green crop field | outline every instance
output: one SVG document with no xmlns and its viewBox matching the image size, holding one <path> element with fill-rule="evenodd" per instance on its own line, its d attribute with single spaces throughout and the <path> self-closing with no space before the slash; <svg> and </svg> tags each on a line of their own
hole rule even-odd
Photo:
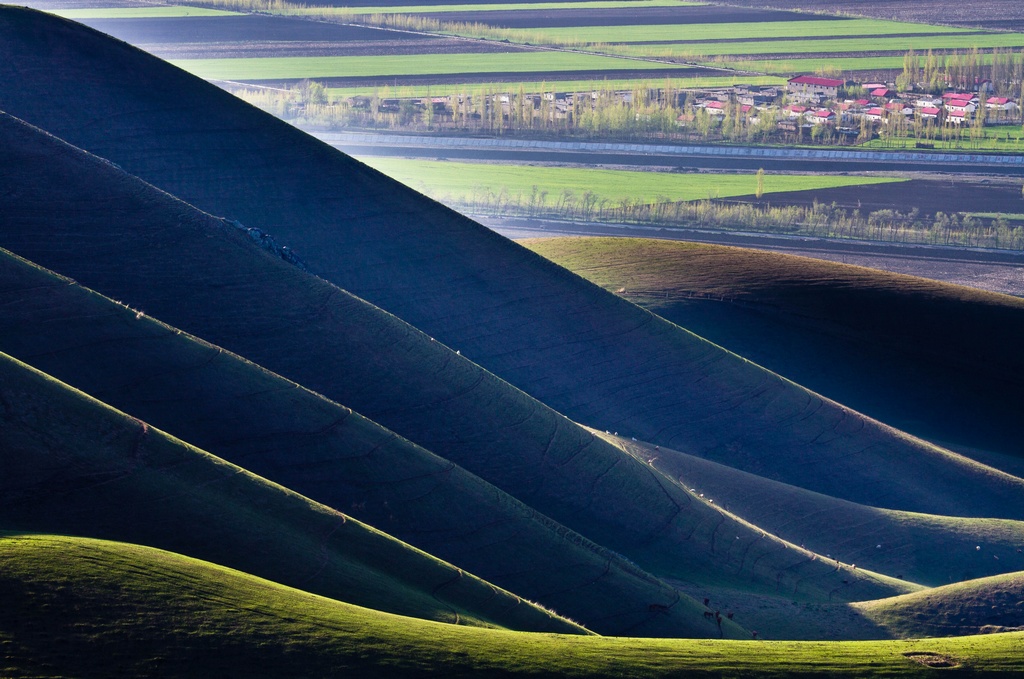
<svg viewBox="0 0 1024 679">
<path fill-rule="evenodd" d="M 707 43 L 682 42 L 663 44 L 641 45 L 614 45 L 601 49 L 605 51 L 632 56 L 676 57 L 696 55 L 707 56 L 792 54 L 809 53 L 836 54 L 888 51 L 899 52 L 901 57 L 909 48 L 921 52 L 930 49 L 986 49 L 1024 46 L 1024 34 L 1018 33 L 949 35 L 940 37 L 926 36 L 886 38 L 869 38 L 865 37 L 811 40 L 784 40 Z"/>
<path fill-rule="evenodd" d="M 369 87 L 327 88 L 328 96 L 332 101 L 354 96 L 368 96 L 405 98 L 467 94 L 471 95 L 504 92 L 518 93 L 521 88 L 525 93 L 552 92 L 556 91 L 573 92 L 612 90 L 630 90 L 634 88 L 663 87 L 680 90 L 694 88 L 727 87 L 740 84 L 753 85 L 785 85 L 786 79 L 779 76 L 713 76 L 688 78 L 661 78 L 646 80 L 603 79 L 599 80 L 537 80 L 518 82 L 490 82 L 466 84 L 445 84 Z"/>
<path fill-rule="evenodd" d="M 49 10 L 52 14 L 73 20 L 102 19 L 155 18 L 170 18 L 212 16 L 225 16 L 236 15 L 236 12 L 198 7 L 174 6 L 153 6 L 151 7 L 124 7 L 59 9 Z"/>
<path fill-rule="evenodd" d="M 845 72 L 889 70 L 902 70 L 904 60 L 904 56 L 877 56 L 855 57 L 846 56 L 834 57 L 825 56 L 814 58 L 748 60 L 729 62 L 730 67 L 780 75 L 805 72 L 814 72 L 825 68 L 829 73 Z M 980 63 L 991 64 L 992 54 L 980 54 Z"/>
<path fill-rule="evenodd" d="M 909 23 L 863 19 L 852 19 L 841 21 L 752 22 L 705 24 L 635 25 L 524 29 L 516 31 L 517 35 L 534 36 L 532 42 L 561 43 L 602 43 L 665 42 L 683 40 L 762 39 L 858 36 L 879 36 L 905 34 L 970 33 L 968 29 Z"/>
<path fill-rule="evenodd" d="M 569 71 L 664 70 L 667 66 L 662 63 L 641 62 L 604 56 L 561 52 L 510 52 L 497 54 L 426 54 L 344 57 L 244 58 L 171 60 L 172 63 L 197 76 L 212 79 L 245 80 L 377 76 L 399 76 L 433 74 L 439 75 L 469 73 L 541 73 L 551 71 Z"/>
<path fill-rule="evenodd" d="M 753 194 L 757 188 L 754 174 L 742 175 L 729 174 L 695 175 L 655 172 L 475 163 L 427 161 L 385 158 L 362 158 L 363 162 L 408 185 L 436 198 L 458 202 L 471 199 L 475 194 L 500 193 L 527 198 L 536 186 L 546 193 L 542 204 L 555 205 L 568 190 L 578 196 L 589 191 L 614 204 L 627 200 L 647 202 L 684 201 Z M 766 175 L 764 184 L 766 193 L 901 181 L 893 178 L 844 176 L 800 175 Z"/>
</svg>

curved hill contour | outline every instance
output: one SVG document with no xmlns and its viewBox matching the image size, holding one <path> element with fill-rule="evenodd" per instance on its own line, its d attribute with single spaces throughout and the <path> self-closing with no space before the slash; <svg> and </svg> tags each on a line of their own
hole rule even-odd
<svg viewBox="0 0 1024 679">
<path fill-rule="evenodd" d="M 535 631 L 584 633 L 578 626 L 374 529 L 233 466 L 105 405 L 0 352 L 0 524 L 1 529 L 99 536 L 160 547 L 228 566 L 329 597 L 390 612 L 444 621 Z"/>
<path fill-rule="evenodd" d="M 255 245 L 247 234 L 156 190 L 113 166 L 8 116 L 0 115 L 0 160 L 20 169 L 0 184 L 0 193 L 13 197 L 1 204 L 11 227 L 0 233 L 0 243 L 151 314 L 232 350 L 341 402 L 360 405 L 392 429 L 483 478 L 526 504 L 598 544 L 628 557 L 653 575 L 774 591 L 782 589 L 809 600 L 876 598 L 906 591 L 909 585 L 865 572 L 852 577 L 820 562 L 707 505 L 631 457 L 410 326 Z M 504 579 L 481 563 L 475 571 L 503 585 Z M 715 545 L 718 535 L 733 534 L 726 551 Z M 59 197 L 49 190 L 62 185 Z"/>
<path fill-rule="evenodd" d="M 386 530 L 404 540 L 472 572 L 485 571 L 504 587 L 586 623 L 599 633 L 651 636 L 702 636 L 718 634 L 695 603 L 616 554 L 590 542 L 482 480 L 352 412 L 220 348 L 199 340 L 0 250 L 0 349 L 161 429 L 176 432 L 226 460 Z M 228 565 L 244 566 L 228 559 L 236 546 L 222 540 L 215 552 L 199 552 L 168 540 L 171 523 L 132 523 L 138 532 L 127 533 L 101 511 L 112 500 L 97 495 L 94 507 L 79 501 L 74 512 L 57 511 L 44 485 L 36 486 L 45 512 L 21 508 L 18 523 L 12 523 L 12 510 L 0 509 L 0 526 L 81 534 L 159 546 Z M 12 472 L 0 482 L 9 493 L 25 494 L 23 478 Z M 0 464 L 10 464 L 14 423 L 0 435 L 5 444 Z M 270 572 L 256 571 L 260 575 L 294 585 Z M 55 399 L 25 390 L 33 399 Z"/>
<path fill-rule="evenodd" d="M 858 502 L 906 510 L 974 516 L 1024 517 L 1020 483 L 936 450 L 777 377 L 590 284 L 221 91 L 128 46 L 83 27 L 27 10 L 0 9 L 0 79 L 15 84 L 0 95 L 0 107 L 120 166 L 204 210 L 262 229 L 298 252 L 312 272 L 398 316 L 463 353 L 488 370 L 575 420 L 707 457 L 746 470 Z M 247 346 L 233 325 L 223 337 L 196 332 L 357 409 L 371 418 L 502 486 L 470 463 L 478 446 L 507 424 L 468 417 L 491 434 L 455 427 L 443 416 L 420 417 L 413 427 L 405 404 L 338 382 L 341 372 L 322 368 L 307 379 L 290 355 L 275 363 Z M 583 508 L 537 505 L 543 511 L 578 529 L 567 517 Z M 561 493 L 535 474 L 519 481 L 556 497 Z M 587 508 L 613 524 L 617 518 L 594 504 Z M 74 277 L 79 275 L 26 252 L 30 258 Z M 115 297 L 121 294 L 94 281 L 86 284 Z M 185 328 L 173 315 L 160 310 L 159 316 Z M 26 244 L 7 241 L 15 253 Z M 114 63 L 117 77 L 103 76 Z"/>
<path fill-rule="evenodd" d="M 647 239 L 569 238 L 525 241 L 528 248 L 659 315 L 822 394 L 901 429 L 932 440 L 971 449 L 983 449 L 1024 459 L 1024 419 L 1019 416 L 1018 404 L 1024 400 L 1024 299 L 924 279 L 804 257 L 724 246 Z"/>
</svg>

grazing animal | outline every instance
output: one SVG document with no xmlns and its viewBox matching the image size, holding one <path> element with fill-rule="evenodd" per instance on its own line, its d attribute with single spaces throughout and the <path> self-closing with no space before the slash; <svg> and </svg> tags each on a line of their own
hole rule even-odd
<svg viewBox="0 0 1024 679">
<path fill-rule="evenodd" d="M 648 608 L 649 612 L 654 613 L 660 613 L 667 614 L 669 611 L 669 607 L 666 605 L 654 603 L 651 603 Z"/>
<path fill-rule="evenodd" d="M 704 598 L 703 603 L 707 608 L 709 605 L 709 598 Z"/>
<path fill-rule="evenodd" d="M 709 611 L 705 611 L 704 614 L 705 619 L 713 619 L 714 615 L 713 613 Z"/>
<path fill-rule="evenodd" d="M 726 617 L 730 620 L 732 620 L 734 616 L 734 613 L 732 612 L 728 612 Z"/>
</svg>

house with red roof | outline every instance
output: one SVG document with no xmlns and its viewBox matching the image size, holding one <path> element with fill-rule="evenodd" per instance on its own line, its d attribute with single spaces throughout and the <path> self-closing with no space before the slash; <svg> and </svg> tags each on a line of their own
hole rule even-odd
<svg viewBox="0 0 1024 679">
<path fill-rule="evenodd" d="M 799 100 L 811 100 L 834 99 L 838 94 L 838 90 L 846 83 L 841 80 L 809 75 L 802 75 L 787 80 L 787 91 L 792 98 Z"/>
<path fill-rule="evenodd" d="M 884 98 L 888 97 L 890 92 L 888 88 L 882 87 L 881 88 L 877 88 L 870 91 L 870 96 L 877 98 Z"/>
<path fill-rule="evenodd" d="M 864 116 L 867 120 L 875 122 L 881 122 L 884 118 L 884 110 L 880 107 L 873 107 L 864 112 Z"/>
<path fill-rule="evenodd" d="M 834 122 L 836 118 L 835 113 L 827 109 L 823 109 L 809 113 L 806 117 L 807 121 L 813 124 L 819 125 Z"/>
<path fill-rule="evenodd" d="M 960 125 L 970 122 L 970 115 L 968 112 L 961 110 L 951 110 L 947 115 L 946 122 L 950 124 Z"/>
<path fill-rule="evenodd" d="M 807 113 L 809 109 L 807 107 L 800 105 L 790 105 L 783 109 L 786 114 L 791 118 L 798 118 Z"/>
<path fill-rule="evenodd" d="M 933 106 L 929 106 L 927 107 L 923 107 L 918 110 L 920 116 L 922 120 L 932 120 L 937 119 L 942 110 Z"/>
</svg>

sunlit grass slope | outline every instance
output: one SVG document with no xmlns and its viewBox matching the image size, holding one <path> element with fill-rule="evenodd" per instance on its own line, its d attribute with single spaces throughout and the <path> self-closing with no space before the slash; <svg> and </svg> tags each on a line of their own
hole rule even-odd
<svg viewBox="0 0 1024 679">
<path fill-rule="evenodd" d="M 224 458 L 391 532 L 470 571 L 483 570 L 523 596 L 538 600 L 605 633 L 644 636 L 704 636 L 718 633 L 689 600 L 617 555 L 586 540 L 478 478 L 356 414 L 220 348 L 200 341 L 0 250 L 0 348 L 160 428 L 176 432 Z M 91 459 L 73 445 L 83 434 L 52 437 L 63 445 L 58 456 L 42 457 L 38 429 L 20 456 L 36 463 L 18 467 L 13 435 L 28 424 L 16 419 L 0 435 L 4 445 L 0 465 L 9 465 L 0 482 L 0 526 L 82 534 L 164 547 L 375 608 L 412 614 L 413 608 L 393 608 L 402 588 L 377 601 L 371 586 L 339 589 L 336 580 L 348 581 L 345 558 L 323 550 L 362 527 L 322 508 L 309 510 L 306 523 L 293 521 L 288 527 L 313 533 L 267 543 L 278 514 L 268 502 L 276 490 L 229 465 L 210 463 L 198 450 L 164 477 L 160 466 L 127 477 L 116 485 L 88 486 L 53 497 L 52 488 L 30 482 L 47 465 L 93 475 L 105 458 Z M 105 414 L 58 390 L 53 382 L 18 374 L 14 366 L 3 364 L 26 385 L 18 407 L 62 401 L 98 416 Z M 449 566 L 432 585 L 457 594 L 463 582 Z M 395 559 L 388 543 L 379 548 L 384 566 L 413 567 L 409 560 Z M 118 502 L 133 494 L 131 504 L 147 511 L 120 513 Z M 47 427 L 47 418 L 33 417 L 34 427 Z M 203 510 L 219 521 L 207 526 Z M 222 474 L 203 474 L 205 464 Z M 175 490 L 146 491 L 162 484 Z M 501 608 L 503 597 L 494 595 L 493 604 Z M 504 616 L 505 625 L 516 626 L 512 616 Z M 200 490 L 189 493 L 190 479 Z M 78 451 L 75 465 L 65 464 Z M 668 607 L 651 612 L 650 604 Z M 450 610 L 431 611 L 447 617 Z"/>
<path fill-rule="evenodd" d="M 919 278 L 795 256 L 721 246 L 640 239 L 541 239 L 528 243 L 528 247 L 609 290 L 614 291 L 668 319 L 820 393 L 902 429 L 941 442 L 1024 456 L 1024 422 L 1018 407 L 1024 399 L 1024 300 Z"/>
<path fill-rule="evenodd" d="M 1021 633 L 913 641 L 827 643 L 613 639 L 486 630 L 422 621 L 376 612 L 307 594 L 224 568 L 158 550 L 110 542 L 41 535 L 9 535 L 0 539 L 0 596 L 6 604 L 0 608 L 0 670 L 4 675 L 178 677 L 209 676 L 237 677 L 262 676 L 460 677 L 529 676 L 620 677 L 799 677 L 808 676 L 907 677 L 934 675 L 927 662 L 957 666 L 971 673 L 1024 671 Z"/>
<path fill-rule="evenodd" d="M 865 616 L 896 634 L 905 637 L 963 636 L 973 634 L 1012 631 L 1024 631 L 1024 573 L 1017 572 L 954 584 L 890 599 L 854 604 Z"/>
<path fill-rule="evenodd" d="M 361 410 L 504 490 L 525 504 L 608 549 L 626 556 L 654 575 L 772 591 L 783 588 L 800 598 L 862 600 L 904 592 L 906 585 L 865 572 L 854 579 L 776 540 L 763 540 L 761 531 L 718 512 L 644 465 L 414 328 L 255 246 L 245 235 L 103 162 L 7 116 L 0 116 L 0 161 L 18 169 L 1 187 L 10 198 L 2 204 L 11 226 L 0 234 L 2 243 L 50 267 L 219 344 Z M 508 566 L 484 551 L 474 571 L 503 585 Z M 719 531 L 729 531 L 735 538 L 724 551 L 714 544 Z M 997 494 L 1006 492 L 976 473 L 973 479 Z M 268 478 L 306 491 L 277 471 Z M 683 599 L 679 610 L 699 613 L 693 601 Z M 48 187 L 63 186 L 58 197 Z"/>
<path fill-rule="evenodd" d="M 539 631 L 582 632 L 579 628 L 509 593 L 341 514 L 242 470 L 105 405 L 0 352 L 0 403 L 4 407 L 0 440 L 0 529 L 59 533 L 111 538 L 164 548 L 228 566 L 326 596 L 385 611 L 441 621 Z"/>
<path fill-rule="evenodd" d="M 930 586 L 1016 571 L 1024 569 L 1024 522 L 1014 520 L 949 517 L 881 509 L 849 502 L 767 479 L 677 451 L 617 437 L 605 437 L 617 441 L 621 447 L 677 482 L 765 530 L 796 544 L 803 545 L 822 556 Z"/>
</svg>

